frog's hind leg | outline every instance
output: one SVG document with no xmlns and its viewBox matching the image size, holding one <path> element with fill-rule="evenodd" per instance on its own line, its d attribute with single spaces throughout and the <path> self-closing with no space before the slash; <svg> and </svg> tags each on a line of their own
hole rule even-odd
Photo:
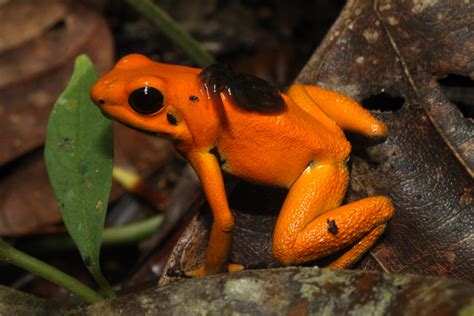
<svg viewBox="0 0 474 316">
<path fill-rule="evenodd" d="M 394 215 L 394 209 L 389 199 L 383 196 L 371 197 L 340 206 L 348 183 L 348 171 L 343 163 L 335 165 L 310 165 L 292 186 L 282 208 L 275 227 L 273 245 L 273 255 L 277 261 L 285 265 L 298 264 L 325 257 L 340 251 L 349 249 L 335 261 L 330 264 L 331 267 L 338 268 L 348 267 L 358 260 L 375 242 L 383 232 L 387 222 Z"/>
</svg>

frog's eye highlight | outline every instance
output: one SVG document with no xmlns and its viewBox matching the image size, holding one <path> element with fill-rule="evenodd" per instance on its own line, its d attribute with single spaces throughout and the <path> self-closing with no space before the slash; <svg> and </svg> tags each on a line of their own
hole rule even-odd
<svg viewBox="0 0 474 316">
<path fill-rule="evenodd" d="M 149 86 L 145 86 L 135 90 L 129 95 L 128 102 L 131 108 L 138 113 L 146 115 L 152 114 L 157 112 L 164 106 L 163 102 L 164 98 L 162 93 L 157 89 Z"/>
</svg>

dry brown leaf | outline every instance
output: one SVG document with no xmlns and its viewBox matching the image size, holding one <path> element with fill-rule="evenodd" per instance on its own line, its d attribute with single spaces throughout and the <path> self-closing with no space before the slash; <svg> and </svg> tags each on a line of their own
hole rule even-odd
<svg viewBox="0 0 474 316">
<path fill-rule="evenodd" d="M 50 187 L 47 183 L 46 169 L 42 157 L 41 153 L 21 162 L 16 170 L 1 178 L 0 183 L 0 236 L 12 236 L 35 232 L 47 225 L 55 224 L 60 221 L 59 211 Z"/>
<path fill-rule="evenodd" d="M 47 1 L 35 0 L 23 0 L 21 1 L 8 1 L 4 3 L 0 3 L 0 54 L 12 49 L 26 42 L 30 41 L 44 33 L 48 28 L 53 26 L 61 20 L 66 12 L 68 7 L 69 1 L 59 0 L 51 0 Z"/>
<path fill-rule="evenodd" d="M 0 130 L 0 165 L 3 165 L 3 175 L 0 179 L 0 235 L 15 236 L 35 232 L 56 230 L 49 226 L 60 221 L 59 213 L 46 176 L 41 149 L 44 141 L 47 119 L 54 102 L 64 87 L 72 71 L 74 58 L 81 53 L 88 53 L 95 62 L 98 68 L 104 70 L 110 68 L 113 62 L 113 47 L 111 35 L 105 20 L 97 14 L 81 7 L 68 7 L 69 11 L 62 11 L 63 27 L 45 32 L 15 48 L 0 54 L 0 116 L 3 120 Z M 21 12 L 27 12 L 26 7 L 19 11 L 6 10 L 0 9 L 5 18 L 1 23 L 13 23 L 6 28 L 13 31 L 12 36 L 26 30 L 14 27 L 23 17 Z M 38 22 L 42 19 L 51 20 L 51 16 L 39 11 L 38 16 L 29 17 L 40 25 L 45 25 L 50 22 Z M 32 5 L 36 11 L 43 1 L 24 1 L 20 6 Z M 25 153 L 30 154 L 20 161 L 11 162 Z M 53 9 L 60 2 L 52 2 Z M 5 6 L 16 5 L 8 2 Z"/>
<path fill-rule="evenodd" d="M 47 117 L 54 102 L 64 87 L 71 73 L 74 59 L 81 53 L 88 53 L 97 66 L 99 70 L 109 69 L 112 65 L 113 59 L 113 46 L 110 32 L 104 19 L 94 12 L 82 8 L 72 9 L 64 16 L 65 26 L 57 30 L 52 30 L 17 48 L 0 55 L 0 82 L 0 113 L 3 123 L 0 127 L 0 141 L 3 145 L 0 149 L 0 166 L 5 163 L 41 145 L 44 141 Z"/>
</svg>

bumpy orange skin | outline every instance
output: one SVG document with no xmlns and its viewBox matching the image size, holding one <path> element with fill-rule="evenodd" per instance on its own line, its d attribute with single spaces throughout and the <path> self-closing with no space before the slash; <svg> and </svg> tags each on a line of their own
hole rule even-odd
<svg viewBox="0 0 474 316">
<path fill-rule="evenodd" d="M 383 196 L 371 197 L 341 206 L 349 179 L 346 163 L 351 147 L 344 135 L 343 130 L 357 133 L 372 137 L 385 137 L 388 132 L 386 126 L 351 99 L 332 91 L 315 86 L 293 85 L 286 94 L 281 94 L 286 104 L 285 110 L 277 113 L 263 113 L 247 111 L 235 105 L 225 93 L 220 94 L 227 120 L 225 126 L 220 120 L 213 99 L 209 97 L 199 78 L 200 69 L 156 63 L 143 56 L 134 54 L 122 58 L 111 72 L 99 79 L 92 89 L 91 97 L 107 115 L 131 127 L 169 137 L 180 153 L 189 161 L 199 176 L 213 213 L 214 219 L 205 261 L 199 269 L 187 273 L 193 276 L 198 276 L 218 273 L 226 266 L 234 220 L 227 201 L 221 170 L 251 181 L 288 188 L 289 192 L 276 223 L 273 241 L 273 256 L 284 265 L 297 264 L 324 257 L 344 249 L 344 253 L 329 266 L 336 268 L 348 267 L 360 258 L 374 243 L 383 232 L 387 222 L 394 215 L 394 209 L 389 199 Z M 128 105 L 128 98 L 131 92 L 143 86 L 150 86 L 159 90 L 164 96 L 164 107 L 156 113 L 147 116 L 137 113 Z M 240 265 L 230 264 L 227 269 L 234 271 L 242 269 Z M 171 124 L 167 118 L 168 113 L 176 118 L 176 124 Z M 216 150 L 223 161 L 222 166 L 211 150 Z"/>
</svg>

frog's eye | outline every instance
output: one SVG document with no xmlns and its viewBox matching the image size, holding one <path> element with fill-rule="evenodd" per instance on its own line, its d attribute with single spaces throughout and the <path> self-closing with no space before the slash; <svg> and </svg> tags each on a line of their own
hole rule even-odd
<svg viewBox="0 0 474 316">
<path fill-rule="evenodd" d="M 164 98 L 162 93 L 157 89 L 152 87 L 146 86 L 135 90 L 129 95 L 128 102 L 131 108 L 135 111 L 140 114 L 147 115 L 155 113 L 159 111 L 163 106 L 163 102 Z"/>
</svg>

